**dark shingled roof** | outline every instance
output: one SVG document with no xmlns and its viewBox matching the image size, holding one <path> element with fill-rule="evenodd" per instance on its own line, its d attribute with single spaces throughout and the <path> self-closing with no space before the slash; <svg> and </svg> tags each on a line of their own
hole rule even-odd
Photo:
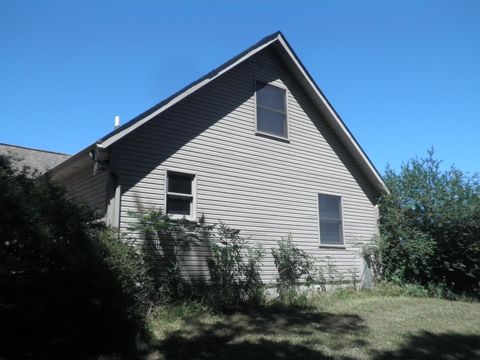
<svg viewBox="0 0 480 360">
<path fill-rule="evenodd" d="M 8 156 L 16 169 L 20 170 L 25 166 L 29 167 L 32 174 L 35 168 L 37 171 L 37 175 L 40 175 L 59 164 L 70 157 L 70 155 L 61 153 L 42 150 L 7 144 L 0 143 L 0 155 Z"/>
</svg>

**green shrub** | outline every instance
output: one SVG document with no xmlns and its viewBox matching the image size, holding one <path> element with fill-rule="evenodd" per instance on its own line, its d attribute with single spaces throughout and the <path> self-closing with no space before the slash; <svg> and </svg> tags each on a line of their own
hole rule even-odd
<svg viewBox="0 0 480 360">
<path fill-rule="evenodd" d="M 213 300 L 214 304 L 222 306 L 229 306 L 247 302 L 248 303 L 260 303 L 263 299 L 263 285 L 260 274 L 261 262 L 264 256 L 264 250 L 260 245 L 250 246 L 247 244 L 246 239 L 240 236 L 240 231 L 229 227 L 221 222 L 218 227 L 218 234 L 211 243 L 211 256 L 208 261 L 211 284 L 213 288 L 209 298 Z"/>
<path fill-rule="evenodd" d="M 150 209 L 134 213 L 129 213 L 139 220 L 129 228 L 132 236 L 138 231 L 142 236 L 141 247 L 148 274 L 153 282 L 154 290 L 153 297 L 156 302 L 172 302 L 185 300 L 193 295 L 194 290 L 183 275 L 181 270 L 182 252 L 201 245 L 202 243 L 207 244 L 214 226 L 206 225 L 204 216 L 197 223 L 185 219 L 173 220 L 159 209 Z"/>
<path fill-rule="evenodd" d="M 383 279 L 383 262 L 382 255 L 384 248 L 385 243 L 384 239 L 380 236 L 374 236 L 370 242 L 361 245 L 361 254 L 367 266 L 372 270 L 373 276 L 373 283 L 380 283 Z"/>
<path fill-rule="evenodd" d="M 111 229 L 107 229 L 98 233 L 97 237 L 92 243 L 92 255 L 95 263 L 103 269 L 98 269 L 98 277 L 106 276 L 97 280 L 104 288 L 109 287 L 107 292 L 111 298 L 111 303 L 106 305 L 111 306 L 114 304 L 119 308 L 116 312 L 125 311 L 125 319 L 131 319 L 134 324 L 139 324 L 144 325 L 148 314 L 152 306 L 153 279 L 149 276 L 144 260 L 138 248 L 131 240 L 119 236 L 117 231 Z"/>
<path fill-rule="evenodd" d="M 263 256 L 263 249 L 258 246 L 249 246 L 244 238 L 240 236 L 239 231 L 220 223 L 215 233 L 216 225 L 207 225 L 203 216 L 197 223 L 183 219 L 174 221 L 160 210 L 150 209 L 131 214 L 136 217 L 138 221 L 128 229 L 132 237 L 139 232 L 142 236 L 142 251 L 147 268 L 147 272 L 152 279 L 154 287 L 154 301 L 158 303 L 180 303 L 192 299 L 206 301 L 215 306 L 225 306 L 236 305 L 247 302 L 252 303 L 261 303 L 263 286 L 260 275 L 260 267 Z M 209 247 L 211 253 L 207 260 L 210 278 L 210 283 L 198 281 L 194 283 L 188 282 L 181 270 L 182 252 L 201 245 Z"/>
<path fill-rule="evenodd" d="M 390 281 L 419 284 L 426 288 L 439 289 L 444 293 L 452 292 L 480 296 L 480 180 L 477 173 L 469 176 L 454 168 L 442 172 L 440 166 L 441 162 L 433 158 L 433 149 L 425 159 L 413 159 L 404 164 L 398 174 L 391 169 L 387 169 L 385 179 L 392 193 L 381 198 L 380 205 L 380 229 L 384 243 L 381 250 L 383 276 Z"/>
<path fill-rule="evenodd" d="M 321 280 L 329 284 L 336 285 L 345 283 L 344 277 L 344 273 L 340 272 L 335 264 L 335 263 L 331 256 L 326 256 L 325 264 L 321 266 L 319 275 Z M 356 278 L 351 280 L 356 281 Z"/>
<path fill-rule="evenodd" d="M 314 258 L 303 250 L 296 247 L 293 243 L 291 233 L 285 238 L 278 240 L 278 249 L 272 249 L 272 253 L 277 271 L 276 282 L 277 292 L 282 302 L 288 303 L 292 303 L 299 294 L 299 285 L 305 286 L 318 285 L 323 290 L 325 285 L 325 280 L 323 276 L 315 266 Z"/>
<path fill-rule="evenodd" d="M 15 172 L 6 158 L 0 157 L 0 206 L 2 213 L 0 221 L 0 354 L 7 357 L 69 357 L 73 352 L 77 355 L 100 349 L 106 351 L 121 344 L 127 348 L 137 339 L 145 335 L 144 320 L 148 310 L 143 300 L 149 284 L 143 270 L 143 265 L 132 246 L 121 242 L 99 222 L 95 213 L 86 206 L 66 199 L 64 189 L 52 183 L 45 177 L 33 180 L 26 171 Z"/>
</svg>

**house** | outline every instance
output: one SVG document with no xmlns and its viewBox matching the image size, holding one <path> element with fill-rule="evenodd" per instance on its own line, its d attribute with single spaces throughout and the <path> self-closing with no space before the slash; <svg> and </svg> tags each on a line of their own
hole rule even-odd
<svg viewBox="0 0 480 360">
<path fill-rule="evenodd" d="M 63 181 L 72 195 L 80 197 L 96 208 L 110 225 L 125 231 L 134 220 L 128 213 L 143 208 L 160 207 L 173 217 L 184 217 L 193 220 L 204 214 L 209 222 L 222 221 L 239 230 L 253 242 L 260 242 L 267 249 L 276 245 L 277 240 L 291 233 L 296 244 L 323 262 L 329 259 L 340 273 L 360 277 L 364 270 L 359 243 L 371 240 L 377 231 L 377 198 L 388 190 L 377 170 L 313 80 L 282 34 L 278 32 L 263 39 L 234 58 L 84 149 L 50 171 L 52 176 Z M 183 265 L 186 275 L 194 277 L 205 271 L 205 248 L 195 248 L 184 254 Z M 266 280 L 270 280 L 276 271 L 268 250 L 262 273 Z"/>
<path fill-rule="evenodd" d="M 12 163 L 13 167 L 18 171 L 25 169 L 33 176 L 37 176 L 41 175 L 59 164 L 69 158 L 69 155 L 61 153 L 43 150 L 8 144 L 0 143 L 0 155 L 8 157 Z"/>
</svg>

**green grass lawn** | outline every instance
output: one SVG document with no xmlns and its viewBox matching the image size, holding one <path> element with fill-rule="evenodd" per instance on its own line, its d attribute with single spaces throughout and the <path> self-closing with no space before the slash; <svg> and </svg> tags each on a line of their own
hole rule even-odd
<svg viewBox="0 0 480 360">
<path fill-rule="evenodd" d="M 149 355 L 149 359 L 240 359 L 244 360 L 261 359 L 395 359 L 443 359 L 447 360 L 480 359 L 480 303 L 425 298 L 385 296 L 359 293 L 344 295 L 324 295 L 313 299 L 309 307 L 290 307 L 271 305 L 255 309 L 240 310 L 219 314 L 215 314 L 200 306 L 189 305 L 159 309 L 152 318 L 151 326 L 155 336 L 154 351 Z"/>
</svg>

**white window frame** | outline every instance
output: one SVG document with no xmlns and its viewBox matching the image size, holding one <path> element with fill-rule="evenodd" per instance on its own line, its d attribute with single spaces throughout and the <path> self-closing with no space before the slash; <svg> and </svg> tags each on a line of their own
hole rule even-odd
<svg viewBox="0 0 480 360">
<path fill-rule="evenodd" d="M 198 177 L 197 173 L 180 169 L 174 168 L 166 168 L 165 171 L 164 193 L 165 207 L 165 211 L 166 215 L 172 219 L 177 220 L 185 218 L 186 220 L 195 221 L 197 220 L 197 181 Z M 168 191 L 168 173 L 176 173 L 188 175 L 193 176 L 192 183 L 192 193 L 191 195 L 180 193 L 174 193 Z M 176 214 L 168 214 L 168 195 L 174 195 L 186 197 L 192 197 L 191 208 L 191 214 L 188 216 Z"/>
<path fill-rule="evenodd" d="M 263 136 L 288 142 L 290 141 L 289 114 L 289 105 L 288 107 L 289 99 L 289 94 L 288 89 L 285 85 L 272 82 L 264 81 L 260 78 L 253 78 L 254 91 L 255 119 L 255 135 Z M 270 85 L 276 87 L 285 91 L 285 110 L 286 132 L 287 132 L 286 137 L 268 133 L 269 132 L 258 131 L 258 124 L 257 117 L 258 119 L 257 108 L 258 103 L 257 98 L 257 83 L 261 83 L 266 85 Z M 267 108 L 268 107 L 262 107 L 275 112 L 279 112 L 275 109 Z"/>
<path fill-rule="evenodd" d="M 333 193 L 321 191 L 316 192 L 317 214 L 318 234 L 320 247 L 331 248 L 346 249 L 345 240 L 344 217 L 344 200 L 342 195 L 337 193 Z M 319 199 L 320 195 L 334 196 L 340 198 L 340 208 L 341 230 L 341 236 L 342 244 L 326 244 L 322 243 L 321 238 L 320 219 L 321 221 L 320 212 L 320 203 Z"/>
</svg>

